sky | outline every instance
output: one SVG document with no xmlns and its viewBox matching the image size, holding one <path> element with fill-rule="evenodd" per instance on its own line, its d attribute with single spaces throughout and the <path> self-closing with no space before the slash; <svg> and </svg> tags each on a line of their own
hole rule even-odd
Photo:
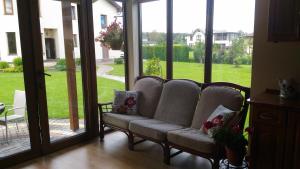
<svg viewBox="0 0 300 169">
<path fill-rule="evenodd" d="M 249 33 L 253 33 L 254 23 L 255 0 L 215 0 L 214 17 L 214 31 L 241 31 Z M 198 28 L 205 30 L 206 18 L 206 0 L 173 0 L 173 33 L 190 33 L 194 30 Z M 142 4 L 142 28 L 143 32 L 150 32 L 154 31 L 161 32 L 166 32 L 166 0 L 157 0 L 159 1 L 148 2 Z"/>
</svg>

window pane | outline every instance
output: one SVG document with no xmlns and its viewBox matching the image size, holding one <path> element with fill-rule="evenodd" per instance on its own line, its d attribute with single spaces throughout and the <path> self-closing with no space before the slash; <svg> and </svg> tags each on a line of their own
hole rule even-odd
<svg viewBox="0 0 300 169">
<path fill-rule="evenodd" d="M 213 50 L 213 55 L 212 59 L 213 63 L 212 70 L 212 81 L 222 81 L 235 83 L 247 86 L 250 86 L 252 57 L 253 39 L 254 18 L 254 14 L 255 0 L 242 0 L 244 1 L 236 0 L 215 0 L 214 19 L 214 27 Z"/>
<path fill-rule="evenodd" d="M 101 28 L 104 29 L 107 27 L 107 15 L 101 15 L 100 21 L 101 23 Z"/>
<path fill-rule="evenodd" d="M 159 0 L 145 3 L 141 3 L 141 7 L 142 31 L 142 52 L 144 69 L 143 70 L 144 75 L 154 75 L 164 77 L 166 77 L 166 62 L 165 64 L 166 58 L 166 0 Z"/>
<path fill-rule="evenodd" d="M 71 8 L 72 16 L 72 20 L 76 20 L 76 10 L 75 6 L 72 6 Z"/>
<path fill-rule="evenodd" d="M 12 0 L 4 0 L 5 2 L 4 1 L 5 7 L 5 14 L 13 14 L 13 4 Z"/>
<path fill-rule="evenodd" d="M 8 49 L 9 55 L 16 54 L 17 54 L 16 41 L 16 39 L 15 32 L 8 32 L 7 35 L 7 39 Z"/>
<path fill-rule="evenodd" d="M 186 1 L 178 0 L 174 0 L 173 15 L 173 20 L 174 24 L 173 29 L 173 47 L 174 73 L 174 78 L 180 78 L 191 79 L 199 82 L 203 82 L 204 78 L 204 71 L 205 39 L 206 13 L 206 0 L 184 0 Z"/>
</svg>

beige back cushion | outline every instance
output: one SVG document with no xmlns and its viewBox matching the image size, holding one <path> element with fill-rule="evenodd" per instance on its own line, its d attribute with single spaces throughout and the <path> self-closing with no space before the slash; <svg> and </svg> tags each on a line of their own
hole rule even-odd
<svg viewBox="0 0 300 169">
<path fill-rule="evenodd" d="M 154 117 L 155 119 L 167 122 L 174 124 L 185 126 L 190 126 L 193 116 L 200 92 L 200 89 L 196 83 L 190 81 L 184 80 L 172 80 L 166 83 L 165 83 L 159 103 Z"/>
<path fill-rule="evenodd" d="M 202 91 L 202 92 L 195 111 L 191 127 L 196 129 L 200 129 L 202 125 L 214 111 L 219 105 L 222 105 L 227 108 L 234 111 L 240 111 L 243 103 L 243 97 L 240 92 L 234 89 L 227 87 L 211 86 L 206 88 Z"/>
<path fill-rule="evenodd" d="M 135 82 L 134 90 L 139 92 L 138 109 L 139 114 L 146 117 L 153 118 L 153 117 L 159 101 L 163 87 L 163 82 L 157 79 L 149 77 L 147 77 L 139 80 Z"/>
</svg>

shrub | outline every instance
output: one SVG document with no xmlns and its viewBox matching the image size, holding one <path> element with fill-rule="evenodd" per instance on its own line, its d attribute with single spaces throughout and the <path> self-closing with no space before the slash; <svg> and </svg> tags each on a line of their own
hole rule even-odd
<svg viewBox="0 0 300 169">
<path fill-rule="evenodd" d="M 234 58 L 233 62 L 235 66 L 235 67 L 239 67 L 242 63 L 242 57 L 238 57 Z"/>
<path fill-rule="evenodd" d="M 0 63 L 0 69 L 4 69 L 9 68 L 9 66 L 8 62 L 2 61 Z"/>
<path fill-rule="evenodd" d="M 13 63 L 14 67 L 16 67 L 23 66 L 22 59 L 21 57 L 16 57 L 18 58 L 13 59 Z"/>
<path fill-rule="evenodd" d="M 11 67 L 3 69 L 3 72 L 9 73 L 13 73 L 22 72 L 23 70 L 23 66 L 18 66 L 16 67 Z"/>
<path fill-rule="evenodd" d="M 66 60 L 64 59 L 59 59 L 56 64 L 55 67 L 57 70 L 61 71 L 65 71 L 66 69 Z"/>
<path fill-rule="evenodd" d="M 116 58 L 115 60 L 114 58 L 114 63 L 117 64 L 123 64 L 124 61 L 123 58 Z"/>
<path fill-rule="evenodd" d="M 162 69 L 160 63 L 160 59 L 156 57 L 152 57 L 154 58 L 147 60 L 146 65 L 145 75 L 158 76 L 162 76 Z"/>
</svg>

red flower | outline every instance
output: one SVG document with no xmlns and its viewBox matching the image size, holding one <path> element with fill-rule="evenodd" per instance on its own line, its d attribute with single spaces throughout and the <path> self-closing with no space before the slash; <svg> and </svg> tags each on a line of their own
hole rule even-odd
<svg viewBox="0 0 300 169">
<path fill-rule="evenodd" d="M 207 130 L 210 129 L 215 126 L 211 121 L 206 121 L 204 124 L 204 126 Z"/>
<path fill-rule="evenodd" d="M 127 99 L 126 97 L 125 104 L 126 105 L 130 108 L 132 108 L 136 103 L 136 99 L 135 101 L 134 97 L 128 97 Z"/>
<path fill-rule="evenodd" d="M 212 119 L 212 123 L 216 126 L 218 125 L 219 126 L 223 125 L 223 116 L 221 115 L 220 115 L 216 116 L 216 117 Z"/>
</svg>

